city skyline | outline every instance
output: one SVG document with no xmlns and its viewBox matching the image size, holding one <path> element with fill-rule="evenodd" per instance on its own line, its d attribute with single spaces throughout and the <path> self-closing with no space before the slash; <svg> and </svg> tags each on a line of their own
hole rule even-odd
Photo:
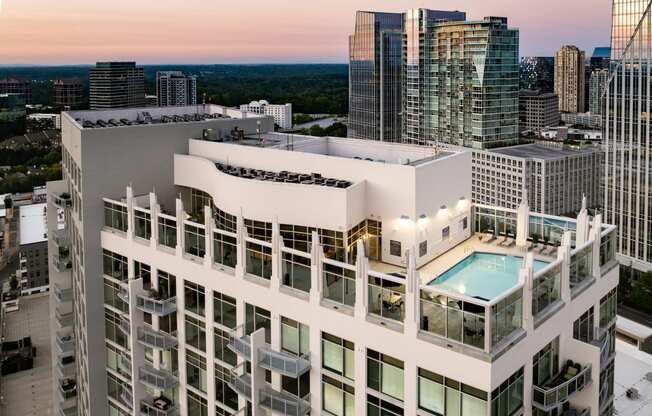
<svg viewBox="0 0 652 416">
<path fill-rule="evenodd" d="M 347 63 L 347 40 L 356 10 L 377 10 L 396 12 L 419 7 L 465 11 L 471 20 L 481 19 L 485 16 L 506 16 L 511 26 L 520 29 L 521 56 L 551 56 L 562 44 L 575 44 L 590 55 L 594 47 L 610 45 L 611 0 L 565 2 L 554 0 L 544 3 L 527 0 L 527 7 L 515 0 L 493 0 L 480 4 L 465 0 L 399 2 L 362 0 L 351 2 L 340 0 L 296 4 L 290 0 L 262 3 L 256 0 L 245 4 L 207 4 L 200 0 L 188 0 L 181 4 L 168 0 L 159 1 L 145 0 L 134 1 L 119 0 L 111 2 L 71 0 L 52 9 L 45 0 L 23 2 L 4 0 L 0 6 L 0 36 L 4 41 L 0 46 L 0 55 L 5 65 L 42 65 L 91 64 L 99 60 L 131 59 L 143 64 L 187 63 L 192 64 L 227 63 Z"/>
</svg>

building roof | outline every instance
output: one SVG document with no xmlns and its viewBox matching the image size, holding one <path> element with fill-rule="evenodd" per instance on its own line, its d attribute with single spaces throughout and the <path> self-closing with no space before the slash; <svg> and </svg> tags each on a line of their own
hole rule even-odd
<svg viewBox="0 0 652 416">
<path fill-rule="evenodd" d="M 525 144 L 527 145 L 522 145 L 491 149 L 489 152 L 503 154 L 507 156 L 534 159 L 542 159 L 549 160 L 562 158 L 583 153 L 590 153 L 595 151 L 592 147 L 576 150 L 566 149 L 558 147 L 546 146 L 539 144 Z"/>
<path fill-rule="evenodd" d="M 639 350 L 634 346 L 620 340 L 616 340 L 615 376 L 614 377 L 614 405 L 619 416 L 642 416 L 652 414 L 652 355 Z M 638 390 L 639 398 L 635 399 L 627 398 L 626 391 L 631 388 Z"/>
<path fill-rule="evenodd" d="M 611 47 L 596 47 L 593 52 L 592 57 L 593 58 L 610 58 L 611 56 Z"/>
<path fill-rule="evenodd" d="M 646 339 L 652 335 L 652 328 L 646 326 L 626 318 L 622 316 L 618 316 L 616 324 L 617 330 L 642 341 Z"/>
<path fill-rule="evenodd" d="M 47 203 L 41 203 L 37 204 L 25 205 L 19 207 L 20 213 L 20 220 L 19 224 L 20 234 L 20 244 L 23 245 L 47 241 L 46 212 Z"/>
</svg>

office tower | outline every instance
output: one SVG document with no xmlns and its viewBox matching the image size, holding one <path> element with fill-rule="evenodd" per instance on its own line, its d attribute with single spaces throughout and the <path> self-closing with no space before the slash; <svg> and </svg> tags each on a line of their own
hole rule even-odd
<svg viewBox="0 0 652 416">
<path fill-rule="evenodd" d="M 611 61 L 611 47 L 596 47 L 593 52 L 591 56 L 589 64 L 591 71 L 599 69 L 609 69 L 609 65 Z"/>
<path fill-rule="evenodd" d="M 585 100 L 585 53 L 574 46 L 570 45 L 565 45 L 555 54 L 555 92 L 559 98 L 559 107 L 561 112 L 584 112 Z"/>
<path fill-rule="evenodd" d="M 540 90 L 544 93 L 550 93 L 554 92 L 554 57 L 521 57 L 520 66 L 519 70 L 520 74 L 520 88 L 528 90 Z"/>
<path fill-rule="evenodd" d="M 509 144 L 518 140 L 518 96 L 519 84 L 518 61 L 518 30 L 509 28 L 505 17 L 487 17 L 480 21 L 462 21 L 446 22 L 432 21 L 424 10 L 414 9 L 405 14 L 404 71 L 404 82 L 402 114 L 402 140 L 409 143 L 424 144 L 439 142 L 455 144 L 478 148 Z"/>
<path fill-rule="evenodd" d="M 526 202 L 514 210 L 471 204 L 471 152 L 449 151 L 409 145 L 272 133 L 272 117 L 243 117 L 237 110 L 208 105 L 200 114 L 228 115 L 188 124 L 182 111 L 195 115 L 194 107 L 159 109 L 81 112 L 63 113 L 64 178 L 50 198 L 64 208 L 71 240 L 75 342 L 79 342 L 77 362 L 94 370 L 60 385 L 60 392 L 78 396 L 78 409 L 88 405 L 87 393 L 100 414 L 217 415 L 392 414 L 449 413 L 471 416 L 531 414 L 533 408 L 558 415 L 567 410 L 585 415 L 598 412 L 600 391 L 599 370 L 613 362 L 613 334 L 618 273 L 613 251 L 614 226 L 603 224 L 599 215 L 590 220 L 584 209 L 577 220 L 532 214 Z M 478 270 L 462 281 L 454 264 Z M 98 121 L 125 118 L 118 127 Z M 531 244 L 537 244 L 537 253 L 526 253 Z M 172 119 L 167 123 L 157 122 L 164 115 Z M 151 124 L 130 124 L 142 118 Z M 495 286 L 481 283 L 496 278 Z"/>
<path fill-rule="evenodd" d="M 401 118 L 401 54 L 403 18 L 401 14 L 358 11 L 356 15 L 355 32 L 349 38 L 349 113 L 348 136 L 352 138 L 386 141 L 396 141 L 400 140 Z"/>
<path fill-rule="evenodd" d="M 158 106 L 180 106 L 193 105 L 197 104 L 197 97 L 196 76 L 188 76 L 178 71 L 159 71 L 156 75 L 157 94 L 158 100 Z"/>
<path fill-rule="evenodd" d="M 650 270 L 652 263 L 652 223 L 649 214 L 652 195 L 649 190 L 650 172 L 650 115 L 652 111 L 650 107 L 651 94 L 648 80 L 651 68 L 652 47 L 650 43 L 648 31 L 652 22 L 649 8 L 647 8 L 639 27 L 633 34 L 628 46 L 621 55 L 621 59 L 614 61 L 606 92 L 604 141 L 606 146 L 605 199 L 605 217 L 618 225 L 618 249 L 620 263 L 642 271 Z M 614 27 L 614 32 L 620 30 Z"/>
<path fill-rule="evenodd" d="M 604 154 L 600 147 L 591 145 L 581 145 L 567 146 L 562 143 L 538 142 L 539 143 L 505 147 L 487 150 L 473 150 L 473 179 L 472 200 L 477 203 L 498 206 L 510 209 L 517 209 L 521 201 L 527 197 L 531 211 L 550 215 L 573 216 L 580 211 L 584 196 L 587 207 L 596 207 L 602 204 L 601 182 Z"/>
<path fill-rule="evenodd" d="M 53 82 L 53 104 L 57 107 L 68 109 L 78 109 L 84 102 L 84 94 L 83 96 L 84 88 L 82 82 L 78 79 L 58 79 Z"/>
<path fill-rule="evenodd" d="M 31 81 L 20 78 L 14 77 L 9 77 L 11 78 L 0 79 L 0 94 L 5 94 L 18 95 L 22 96 L 23 100 L 29 105 L 32 101 L 32 90 Z"/>
<path fill-rule="evenodd" d="M 293 121 L 292 104 L 288 103 L 284 104 L 271 104 L 265 100 L 260 100 L 256 101 L 253 101 L 248 104 L 240 105 L 240 111 L 272 116 L 276 125 L 283 129 L 291 129 L 293 125 Z"/>
<path fill-rule="evenodd" d="M 145 92 L 144 69 L 136 66 L 135 62 L 98 62 L 94 68 L 90 69 L 89 73 L 90 95 L 90 109 L 97 109 L 126 108 L 143 106 L 145 102 Z"/>
<path fill-rule="evenodd" d="M 613 0 L 611 40 L 611 59 L 616 60 L 620 59 L 624 50 L 631 38 L 644 12 L 648 6 L 649 0 Z"/>
<path fill-rule="evenodd" d="M 589 112 L 598 115 L 603 115 L 604 111 L 604 100 L 603 100 L 606 87 L 609 77 L 609 69 L 596 69 L 591 72 L 589 91 Z"/>
<path fill-rule="evenodd" d="M 560 121 L 559 104 L 559 99 L 554 93 L 544 93 L 539 90 L 521 90 L 519 93 L 519 129 L 522 131 L 529 131 L 538 132 L 548 127 L 558 126 Z"/>
</svg>

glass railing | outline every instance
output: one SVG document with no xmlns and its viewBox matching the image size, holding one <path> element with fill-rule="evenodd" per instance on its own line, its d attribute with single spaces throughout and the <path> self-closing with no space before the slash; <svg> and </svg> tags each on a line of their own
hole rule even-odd
<svg viewBox="0 0 652 416">
<path fill-rule="evenodd" d="M 72 288 L 62 288 L 56 284 L 54 284 L 54 294 L 56 299 L 58 303 L 68 302 L 72 300 Z"/>
<path fill-rule="evenodd" d="M 74 316 L 72 311 L 68 312 L 61 312 L 60 309 L 56 309 L 55 312 L 55 317 L 59 327 L 63 328 L 72 326 L 73 322 Z"/>
<path fill-rule="evenodd" d="M 539 409 L 544 411 L 548 411 L 565 403 L 578 392 L 583 390 L 591 381 L 591 365 L 582 368 L 577 364 L 568 364 L 565 370 L 554 378 L 552 382 L 545 386 L 533 386 L 533 405 Z"/>
<path fill-rule="evenodd" d="M 155 291 L 152 290 L 141 293 L 136 296 L 136 307 L 143 311 L 160 317 L 168 315 L 176 311 L 176 296 L 168 297 L 163 296 Z"/>
<path fill-rule="evenodd" d="M 64 209 L 72 206 L 72 200 L 70 194 L 67 192 L 63 192 L 61 193 L 53 194 L 53 201 L 54 205 L 62 209 Z"/>
<path fill-rule="evenodd" d="M 582 283 L 588 280 L 592 277 L 592 264 L 593 244 L 590 240 L 582 246 L 576 249 L 571 252 L 570 267 L 570 282 L 571 292 L 582 286 Z"/>
<path fill-rule="evenodd" d="M 127 205 L 124 203 L 107 199 L 104 199 L 104 226 L 110 229 L 126 233 L 128 225 Z"/>
<path fill-rule="evenodd" d="M 355 267 L 349 264 L 327 259 L 323 259 L 323 265 L 322 284 L 323 298 L 342 305 L 353 307 L 355 303 L 356 293 L 356 271 Z"/>
<path fill-rule="evenodd" d="M 61 381 L 59 385 L 59 394 L 63 402 L 64 401 L 76 397 L 77 391 L 76 380 L 68 378 Z"/>
<path fill-rule="evenodd" d="M 309 394 L 303 398 L 299 398 L 286 393 L 277 391 L 268 386 L 266 386 L 260 390 L 260 406 L 276 414 L 294 416 L 299 416 L 307 414 L 311 410 Z"/>
<path fill-rule="evenodd" d="M 615 227 L 603 231 L 601 234 L 600 255 L 600 267 L 602 268 L 614 263 L 616 252 L 616 232 Z"/>
<path fill-rule="evenodd" d="M 120 289 L 116 295 L 121 301 L 128 305 L 129 303 L 129 291 L 128 287 L 124 286 L 121 285 Z"/>
<path fill-rule="evenodd" d="M 143 399 L 140 402 L 140 416 L 179 416 L 179 407 L 170 400 L 163 396 L 158 396 L 160 397 Z"/>
<path fill-rule="evenodd" d="M 279 373 L 288 377 L 297 378 L 310 370 L 310 358 L 309 354 L 299 356 L 280 351 L 275 351 L 266 346 L 259 349 L 260 360 L 259 365 L 268 370 Z"/>
<path fill-rule="evenodd" d="M 168 350 L 175 347 L 178 343 L 177 339 L 175 335 L 160 331 L 157 331 L 148 327 L 139 327 L 137 331 L 137 339 L 139 343 L 148 347 L 157 349 Z"/>
<path fill-rule="evenodd" d="M 229 332 L 229 341 L 227 345 L 229 349 L 243 358 L 247 360 L 251 360 L 251 343 L 250 336 L 245 334 L 245 329 L 244 325 L 240 325 L 234 329 Z"/>
<path fill-rule="evenodd" d="M 370 270 L 368 274 L 368 308 L 369 314 L 399 322 L 403 322 L 405 318 L 405 279 L 376 272 Z"/>
<path fill-rule="evenodd" d="M 72 333 L 64 334 L 57 331 L 56 338 L 56 342 L 58 349 L 60 353 L 68 353 L 74 351 L 74 336 Z"/>
<path fill-rule="evenodd" d="M 251 401 L 252 396 L 252 392 L 251 377 L 245 370 L 245 363 L 243 363 L 234 368 L 229 370 L 227 374 L 227 382 L 228 386 L 244 399 Z"/>
<path fill-rule="evenodd" d="M 156 369 L 149 365 L 145 364 L 139 368 L 139 381 L 146 386 L 158 390 L 167 390 L 175 387 L 178 383 L 176 372 L 163 369 Z"/>
<path fill-rule="evenodd" d="M 535 318 L 550 305 L 561 299 L 561 283 L 562 261 L 558 260 L 548 265 L 538 272 L 534 274 L 533 280 L 532 299 L 532 314 Z"/>
</svg>

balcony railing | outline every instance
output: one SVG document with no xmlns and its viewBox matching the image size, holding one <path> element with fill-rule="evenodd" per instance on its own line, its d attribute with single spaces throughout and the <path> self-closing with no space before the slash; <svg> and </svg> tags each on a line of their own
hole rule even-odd
<svg viewBox="0 0 652 416">
<path fill-rule="evenodd" d="M 68 334 L 64 334 L 57 332 L 56 337 L 56 341 L 57 347 L 60 353 L 69 353 L 74 351 L 74 336 L 72 333 Z"/>
<path fill-rule="evenodd" d="M 75 359 L 74 355 L 72 356 L 65 356 L 60 358 L 57 362 L 57 369 L 61 378 L 68 378 L 74 375 L 74 369 Z"/>
<path fill-rule="evenodd" d="M 132 370 L 132 365 L 131 358 L 124 352 L 120 352 L 120 354 L 118 360 L 118 365 L 120 369 L 124 372 L 128 374 L 131 374 Z"/>
<path fill-rule="evenodd" d="M 55 315 L 58 326 L 62 329 L 65 328 L 70 327 L 74 324 L 73 323 L 74 316 L 72 311 L 68 312 L 61 312 L 61 310 L 56 308 Z"/>
<path fill-rule="evenodd" d="M 126 304 L 128 305 L 129 303 L 129 290 L 127 287 L 121 286 L 116 296 Z"/>
<path fill-rule="evenodd" d="M 176 373 L 163 369 L 156 369 L 147 364 L 139 367 L 139 381 L 146 386 L 153 389 L 164 390 L 170 389 L 174 387 L 178 384 L 178 379 Z"/>
<path fill-rule="evenodd" d="M 227 383 L 229 387 L 246 400 L 251 401 L 252 393 L 251 376 L 244 371 L 244 362 L 238 366 L 230 370 L 227 374 Z"/>
<path fill-rule="evenodd" d="M 75 406 L 69 406 L 71 407 L 61 408 L 59 410 L 58 415 L 61 416 L 77 416 L 77 407 Z"/>
<path fill-rule="evenodd" d="M 70 240 L 67 231 L 64 229 L 59 229 L 55 231 L 53 236 L 53 240 L 55 244 L 58 248 L 69 248 L 70 244 Z"/>
<path fill-rule="evenodd" d="M 134 408 L 133 407 L 133 395 L 130 387 L 124 387 L 124 385 L 121 389 L 120 396 L 119 396 L 122 403 L 130 409 Z"/>
<path fill-rule="evenodd" d="M 168 398 L 162 397 L 144 399 L 140 401 L 140 416 L 179 416 L 179 407 L 173 404 Z"/>
<path fill-rule="evenodd" d="M 54 294 L 57 301 L 57 302 L 62 303 L 67 302 L 72 300 L 72 288 L 62 288 L 55 284 L 54 287 Z"/>
<path fill-rule="evenodd" d="M 54 205 L 58 207 L 63 209 L 71 206 L 72 204 L 72 200 L 70 194 L 66 192 L 61 192 L 63 193 L 53 194 L 53 201 Z"/>
<path fill-rule="evenodd" d="M 287 376 L 294 378 L 297 378 L 310 370 L 310 359 L 309 354 L 300 356 L 293 355 L 288 353 L 275 351 L 268 347 L 265 347 L 258 350 L 261 357 L 259 364 L 262 368 Z"/>
<path fill-rule="evenodd" d="M 578 392 L 583 390 L 585 386 L 591 382 L 591 364 L 580 370 L 577 374 L 572 375 L 569 369 L 578 367 L 571 366 L 567 366 L 565 374 L 558 375 L 555 379 L 561 382 L 560 384 L 547 386 L 533 386 L 533 405 L 539 409 L 544 411 L 548 411 L 565 403 L 573 397 Z"/>
<path fill-rule="evenodd" d="M 248 360 L 251 359 L 251 343 L 249 335 L 244 335 L 244 327 L 245 326 L 241 325 L 229 332 L 229 342 L 227 345 L 227 347 L 238 355 Z"/>
<path fill-rule="evenodd" d="M 282 392 L 276 391 L 270 387 L 266 387 L 260 390 L 260 406 L 271 411 L 275 414 L 298 416 L 307 414 L 311 408 L 309 399 L 309 395 L 302 399 Z"/>
<path fill-rule="evenodd" d="M 137 331 L 137 338 L 138 342 L 147 347 L 165 350 L 168 350 L 175 347 L 178 343 L 177 338 L 173 335 L 161 331 L 157 331 L 149 327 L 139 327 Z"/>
<path fill-rule="evenodd" d="M 126 316 L 121 316 L 120 323 L 118 327 L 122 331 L 125 336 L 131 336 L 131 326 L 129 318 Z"/>
<path fill-rule="evenodd" d="M 77 391 L 76 381 L 73 379 L 63 379 L 59 384 L 58 392 L 60 397 L 61 401 L 65 401 L 76 397 Z"/>
<path fill-rule="evenodd" d="M 137 306 L 140 310 L 160 317 L 168 315 L 176 311 L 176 297 L 162 298 L 155 290 L 136 295 Z"/>
<path fill-rule="evenodd" d="M 596 346 L 600 347 L 600 356 L 601 368 L 603 368 L 609 363 L 611 356 L 613 352 L 610 350 L 611 342 L 611 335 L 608 329 L 599 327 L 594 327 L 594 339 L 591 343 Z"/>
<path fill-rule="evenodd" d="M 72 263 L 70 259 L 69 249 L 62 250 L 61 248 L 53 255 L 53 264 L 56 270 L 62 273 L 72 268 Z M 68 251 L 66 255 L 66 250 Z"/>
</svg>

